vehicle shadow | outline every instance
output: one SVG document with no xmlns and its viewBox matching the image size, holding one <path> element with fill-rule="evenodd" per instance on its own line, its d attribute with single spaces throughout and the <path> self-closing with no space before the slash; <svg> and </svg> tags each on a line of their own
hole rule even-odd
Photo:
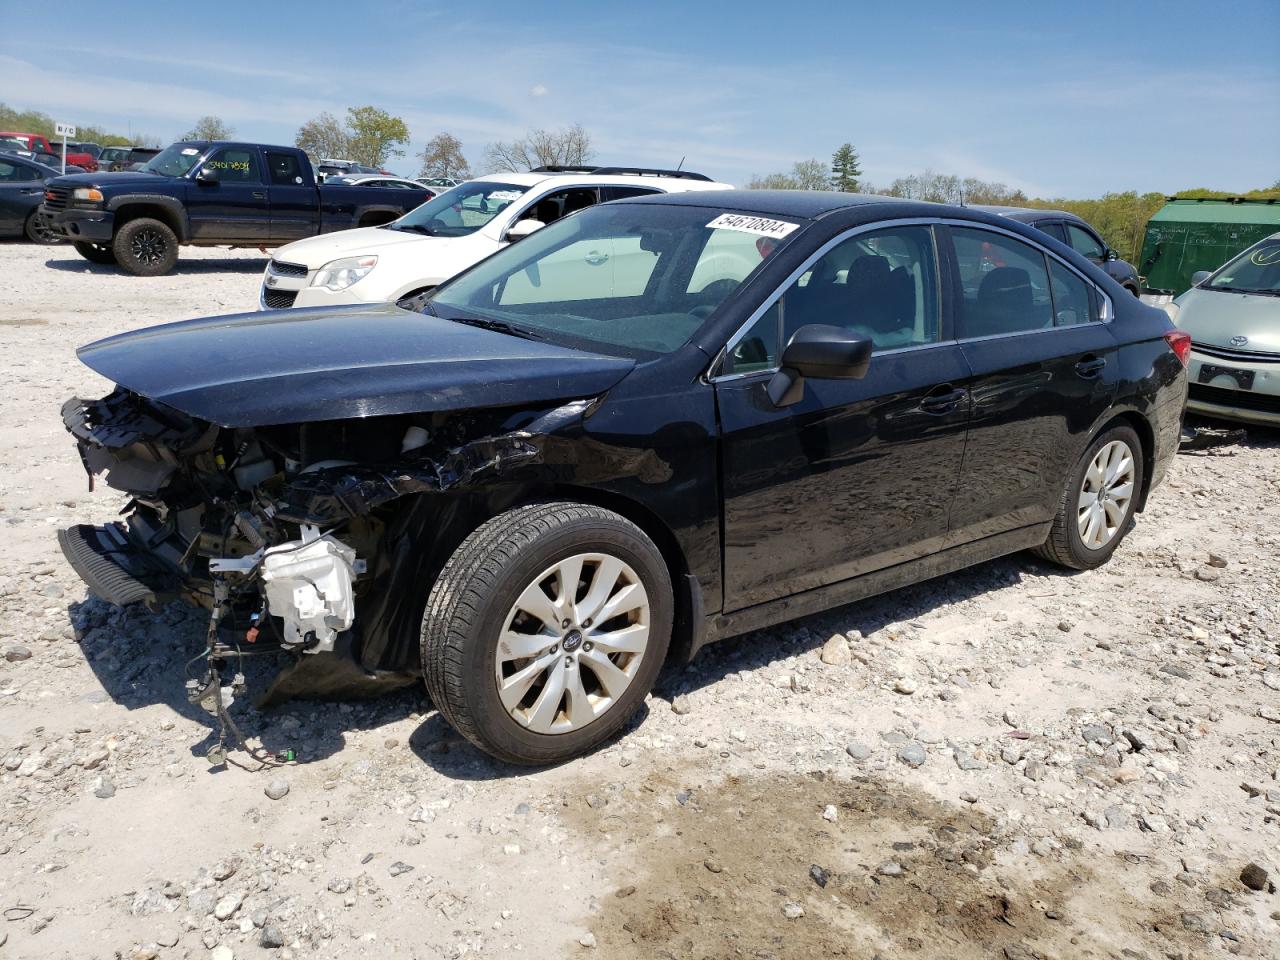
<svg viewBox="0 0 1280 960">
<path fill-rule="evenodd" d="M 1225 452 L 1235 447 L 1270 450 L 1280 448 L 1280 425 L 1273 427 L 1263 425 L 1233 421 L 1200 414 L 1188 413 L 1184 420 L 1184 428 L 1196 436 L 1196 441 L 1182 446 L 1178 452 L 1185 454 L 1203 454 L 1209 451 Z"/>
<path fill-rule="evenodd" d="M 203 758 L 219 741 L 217 718 L 188 700 L 186 680 L 203 677 L 207 613 L 177 602 L 156 613 L 138 604 L 121 609 L 88 594 L 84 600 L 69 604 L 68 612 L 86 661 L 102 688 L 87 695 L 91 701 L 107 698 L 131 711 L 161 704 L 179 716 L 207 728 L 205 736 L 190 743 L 191 755 Z M 282 667 L 292 662 L 286 654 L 257 654 L 249 648 L 244 657 L 230 661 L 225 677 L 229 680 L 237 671 L 244 674 L 245 692 L 237 696 L 228 712 L 243 734 L 265 752 L 280 757 L 292 748 L 298 764 L 317 762 L 344 750 L 350 733 L 375 730 L 430 708 L 422 686 L 407 687 L 372 700 L 346 702 L 294 700 L 262 710 L 256 704 Z M 226 747 L 233 763 L 254 767 L 253 758 L 239 750 L 230 736 Z"/>
<path fill-rule="evenodd" d="M 248 258 L 228 258 L 189 260 L 181 260 L 167 276 L 202 275 L 215 273 L 260 274 L 265 268 L 269 258 L 264 256 Z M 65 259 L 50 259 L 45 262 L 45 267 L 64 272 L 130 276 L 112 264 L 95 264 L 78 256 L 72 251 L 71 256 Z"/>
<path fill-rule="evenodd" d="M 668 701 L 711 685 L 734 673 L 759 670 L 820 648 L 832 634 L 858 630 L 865 636 L 892 624 L 907 624 L 931 611 L 999 589 L 1019 585 L 1026 575 L 1055 579 L 1079 574 L 1041 561 L 1025 551 L 872 598 L 709 645 L 700 652 L 689 666 L 673 662 L 666 666 L 654 691 L 653 709 L 666 709 L 660 701 Z M 487 756 L 451 729 L 437 711 L 431 712 L 410 738 L 410 746 L 422 761 L 447 777 L 470 780 L 492 780 L 521 776 L 533 769 L 505 764 Z M 647 702 L 617 736 L 598 749 L 604 749 L 641 725 L 651 706 Z"/>
</svg>

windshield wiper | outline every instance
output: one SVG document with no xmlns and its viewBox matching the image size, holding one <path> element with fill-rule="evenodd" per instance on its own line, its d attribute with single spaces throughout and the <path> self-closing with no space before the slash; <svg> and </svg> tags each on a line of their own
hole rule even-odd
<svg viewBox="0 0 1280 960">
<path fill-rule="evenodd" d="M 468 325 L 525 339 L 537 341 L 546 339 L 531 331 L 515 326 L 503 321 L 477 317 L 463 316 L 452 316 L 445 318 L 453 322 Z"/>
<path fill-rule="evenodd" d="M 428 236 L 435 236 L 435 234 L 430 228 L 425 225 L 413 224 L 400 224 L 394 222 L 384 225 L 387 229 L 393 229 L 398 231 L 415 232 Z"/>
<path fill-rule="evenodd" d="M 1280 291 L 1272 290 L 1243 288 L 1231 286 L 1213 286 L 1208 289 L 1218 292 L 1229 292 L 1241 294 L 1252 295 L 1274 296 L 1280 295 Z"/>
</svg>

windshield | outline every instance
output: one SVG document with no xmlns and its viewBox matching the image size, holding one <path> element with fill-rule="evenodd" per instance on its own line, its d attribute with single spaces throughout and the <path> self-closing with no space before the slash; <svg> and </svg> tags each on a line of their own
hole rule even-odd
<svg viewBox="0 0 1280 960">
<path fill-rule="evenodd" d="M 447 191 L 419 206 L 388 226 L 391 229 L 413 231 L 440 237 L 458 237 L 472 234 L 491 221 L 499 212 L 518 199 L 528 188 L 520 185 L 491 181 L 471 181 Z"/>
<path fill-rule="evenodd" d="M 1280 234 L 1258 243 L 1218 270 L 1205 286 L 1210 289 L 1231 292 L 1241 292 L 1276 295 L 1280 295 Z"/>
<path fill-rule="evenodd" d="M 608 355 L 648 358 L 673 352 L 687 342 L 719 306 L 739 289 L 795 228 L 793 224 L 733 214 L 715 208 L 643 203 L 620 203 L 588 208 L 558 221 L 509 246 L 438 290 L 427 307 L 446 319 L 504 325 L 518 333 Z M 774 224 L 776 236 L 761 235 L 761 224 Z"/>
<path fill-rule="evenodd" d="M 185 143 L 176 143 L 166 148 L 149 160 L 142 169 L 147 172 L 173 177 L 180 177 L 186 174 L 198 160 L 203 148 Z"/>
</svg>

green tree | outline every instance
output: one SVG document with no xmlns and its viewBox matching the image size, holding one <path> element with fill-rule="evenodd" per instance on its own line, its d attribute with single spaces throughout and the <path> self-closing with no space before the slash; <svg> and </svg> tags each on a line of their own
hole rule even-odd
<svg viewBox="0 0 1280 960">
<path fill-rule="evenodd" d="M 347 158 L 374 167 L 382 167 L 393 157 L 403 156 L 404 152 L 402 146 L 409 141 L 409 131 L 403 119 L 376 107 L 367 105 L 348 109 L 346 125 L 348 133 Z"/>
<path fill-rule="evenodd" d="M 464 179 L 470 176 L 468 164 L 462 152 L 462 144 L 460 140 L 447 132 L 440 132 L 427 142 L 421 158 L 420 177 L 448 177 Z"/>
<path fill-rule="evenodd" d="M 231 138 L 236 130 L 217 116 L 207 115 L 202 117 L 197 121 L 192 129 L 178 138 L 180 140 L 226 140 Z"/>
<path fill-rule="evenodd" d="M 859 158 L 852 145 L 846 142 L 833 154 L 832 158 L 830 182 L 833 189 L 840 192 L 859 192 L 859 179 L 862 173 Z"/>
<path fill-rule="evenodd" d="M 333 158 L 342 159 L 347 157 L 349 141 L 348 133 L 339 120 L 332 113 L 324 112 L 300 126 L 295 139 L 295 145 L 304 151 L 314 160 Z"/>
</svg>

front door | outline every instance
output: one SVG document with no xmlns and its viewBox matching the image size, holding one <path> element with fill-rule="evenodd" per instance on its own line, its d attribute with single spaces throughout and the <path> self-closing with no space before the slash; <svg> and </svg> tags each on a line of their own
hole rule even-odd
<svg viewBox="0 0 1280 960">
<path fill-rule="evenodd" d="M 731 611 L 843 580 L 917 558 L 941 548 L 946 537 L 949 510 L 960 473 L 969 411 L 969 397 L 961 385 L 970 376 L 963 355 L 944 325 L 933 227 L 911 224 L 852 233 L 819 256 L 731 345 L 715 383 L 721 428 L 724 505 L 725 611 Z M 779 409 L 767 397 L 766 386 L 778 367 L 781 347 L 799 327 L 813 323 L 847 326 L 871 338 L 875 347 L 867 374 L 860 380 L 807 380 L 801 401 Z"/>
<path fill-rule="evenodd" d="M 0 157 L 0 235 L 18 234 L 23 231 L 27 215 L 39 204 L 44 192 L 44 183 L 37 168 L 15 158 Z"/>
<path fill-rule="evenodd" d="M 210 171 L 216 179 L 210 182 L 192 182 L 187 194 L 187 206 L 193 241 L 266 242 L 270 239 L 270 205 L 257 148 L 249 146 L 227 146 L 216 150 L 201 164 L 201 168 Z"/>
<path fill-rule="evenodd" d="M 1054 515 L 1067 478 L 1088 441 L 1091 429 L 1110 406 L 1120 377 L 1117 343 L 1102 318 L 1103 294 L 1067 264 L 1039 246 L 995 230 L 953 226 L 949 230 L 956 274 L 957 334 L 973 376 L 967 384 L 974 402 L 960 486 L 952 512 L 952 543 L 963 542 L 1049 520 Z"/>
</svg>

